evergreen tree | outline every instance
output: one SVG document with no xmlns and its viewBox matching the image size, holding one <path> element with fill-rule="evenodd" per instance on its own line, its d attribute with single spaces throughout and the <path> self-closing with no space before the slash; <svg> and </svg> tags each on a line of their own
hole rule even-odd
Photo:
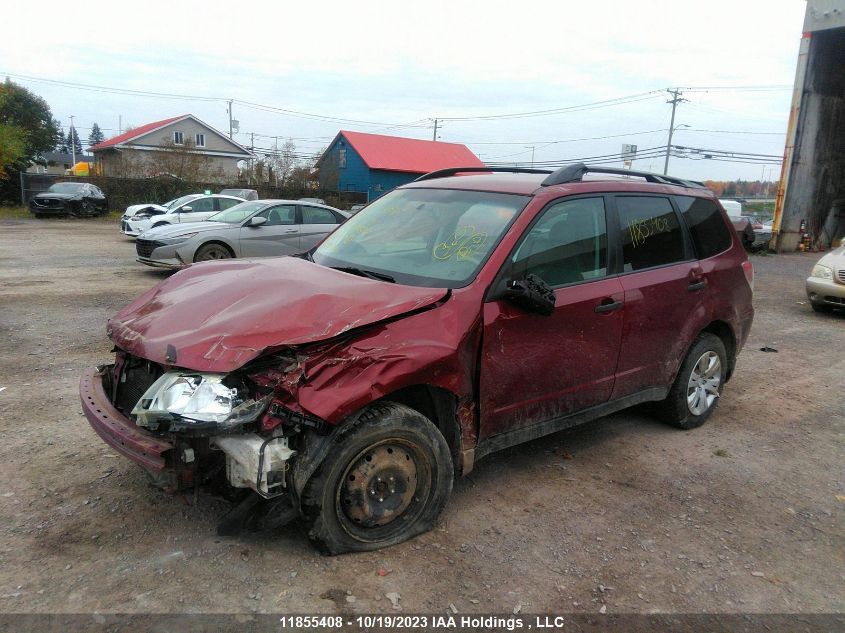
<svg viewBox="0 0 845 633">
<path fill-rule="evenodd" d="M 68 146 L 68 151 L 72 146 L 75 150 L 76 154 L 81 155 L 83 151 L 82 145 L 77 132 L 76 133 L 75 127 L 71 126 L 68 133 L 66 141 Z"/>
<path fill-rule="evenodd" d="M 95 121 L 92 126 L 91 132 L 88 138 L 88 146 L 90 147 L 99 143 L 106 139 L 101 130 Z"/>
<path fill-rule="evenodd" d="M 54 140 L 54 151 L 64 153 L 69 153 L 69 148 L 67 144 L 66 139 L 62 131 L 61 121 L 54 120 L 54 124 L 56 128 L 56 132 Z"/>
</svg>

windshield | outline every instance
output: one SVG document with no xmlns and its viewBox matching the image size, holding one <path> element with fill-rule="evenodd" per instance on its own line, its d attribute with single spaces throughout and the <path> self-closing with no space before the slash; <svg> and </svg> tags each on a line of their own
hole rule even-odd
<svg viewBox="0 0 845 633">
<path fill-rule="evenodd" d="M 419 286 L 456 288 L 469 284 L 497 244 L 512 221 L 530 199 L 526 196 L 486 192 L 411 188 L 393 191 L 375 201 L 342 225 L 325 240 L 312 255 L 316 263 L 330 267 L 356 269 L 390 276 L 400 283 Z"/>
<path fill-rule="evenodd" d="M 190 194 L 178 198 L 169 203 L 165 205 L 168 209 L 173 210 L 180 207 L 190 201 L 197 198 L 201 197 L 202 194 Z"/>
<path fill-rule="evenodd" d="M 265 202 L 243 202 L 231 207 L 208 218 L 209 221 L 229 223 L 239 223 L 254 213 L 264 208 L 268 204 Z"/>
<path fill-rule="evenodd" d="M 57 193 L 70 194 L 74 194 L 80 192 L 85 185 L 82 183 L 57 183 L 50 186 L 48 190 L 50 192 Z"/>
</svg>

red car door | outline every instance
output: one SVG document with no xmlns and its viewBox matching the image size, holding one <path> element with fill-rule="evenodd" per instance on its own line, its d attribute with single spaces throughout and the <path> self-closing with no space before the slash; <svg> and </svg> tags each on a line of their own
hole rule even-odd
<svg viewBox="0 0 845 633">
<path fill-rule="evenodd" d="M 619 195 L 615 197 L 622 268 L 619 279 L 624 289 L 625 310 L 621 349 L 612 400 L 653 387 L 669 388 L 692 339 L 707 322 L 707 278 L 684 235 L 679 218 L 668 197 L 637 195 Z"/>
<path fill-rule="evenodd" d="M 529 274 L 537 275 L 554 288 L 556 300 L 554 313 L 550 316 L 529 313 L 503 298 L 487 302 L 483 308 L 483 335 L 480 368 L 480 439 L 559 417 L 607 401 L 612 392 L 623 321 L 623 289 L 617 277 L 608 275 L 608 248 L 604 197 L 597 196 L 567 199 L 553 203 L 541 213 L 522 239 L 503 270 L 506 279 L 520 279 Z"/>
</svg>

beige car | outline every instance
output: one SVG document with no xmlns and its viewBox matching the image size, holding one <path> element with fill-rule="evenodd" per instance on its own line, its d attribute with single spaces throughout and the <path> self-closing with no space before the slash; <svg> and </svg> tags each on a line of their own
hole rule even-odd
<svg viewBox="0 0 845 633">
<path fill-rule="evenodd" d="M 837 307 L 845 309 L 845 246 L 841 246 L 825 254 L 814 266 L 810 276 L 806 282 L 806 291 L 812 307 L 816 312 L 827 312 Z"/>
</svg>

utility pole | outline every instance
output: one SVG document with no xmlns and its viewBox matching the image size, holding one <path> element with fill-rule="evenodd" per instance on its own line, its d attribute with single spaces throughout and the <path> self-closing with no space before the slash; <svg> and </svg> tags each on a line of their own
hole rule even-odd
<svg viewBox="0 0 845 633">
<path fill-rule="evenodd" d="M 666 175 L 668 171 L 668 166 L 674 128 L 674 123 L 677 104 L 681 102 L 688 101 L 680 97 L 681 93 L 679 89 L 675 88 L 674 90 L 668 88 L 667 91 L 674 97 L 666 103 L 672 103 L 672 111 L 668 139 L 665 156 L 664 169 L 663 174 Z"/>
<path fill-rule="evenodd" d="M 433 141 L 437 141 L 438 120 L 438 119 L 434 118 L 434 124 Z"/>
<path fill-rule="evenodd" d="M 76 134 L 73 122 L 75 115 L 70 115 L 71 126 L 70 129 L 70 136 L 71 142 L 70 142 L 72 154 L 72 170 L 76 163 L 75 142 L 75 138 Z"/>
<path fill-rule="evenodd" d="M 534 168 L 534 164 L 535 146 L 533 145 L 531 146 L 526 146 L 526 148 L 530 148 L 531 150 L 531 168 Z"/>
<path fill-rule="evenodd" d="M 230 99 L 228 102 L 229 127 L 229 135 L 230 139 L 233 139 L 233 127 L 232 108 L 233 100 Z"/>
<path fill-rule="evenodd" d="M 122 115 L 119 115 L 119 125 L 118 132 L 119 130 L 119 135 L 122 134 Z"/>
</svg>

